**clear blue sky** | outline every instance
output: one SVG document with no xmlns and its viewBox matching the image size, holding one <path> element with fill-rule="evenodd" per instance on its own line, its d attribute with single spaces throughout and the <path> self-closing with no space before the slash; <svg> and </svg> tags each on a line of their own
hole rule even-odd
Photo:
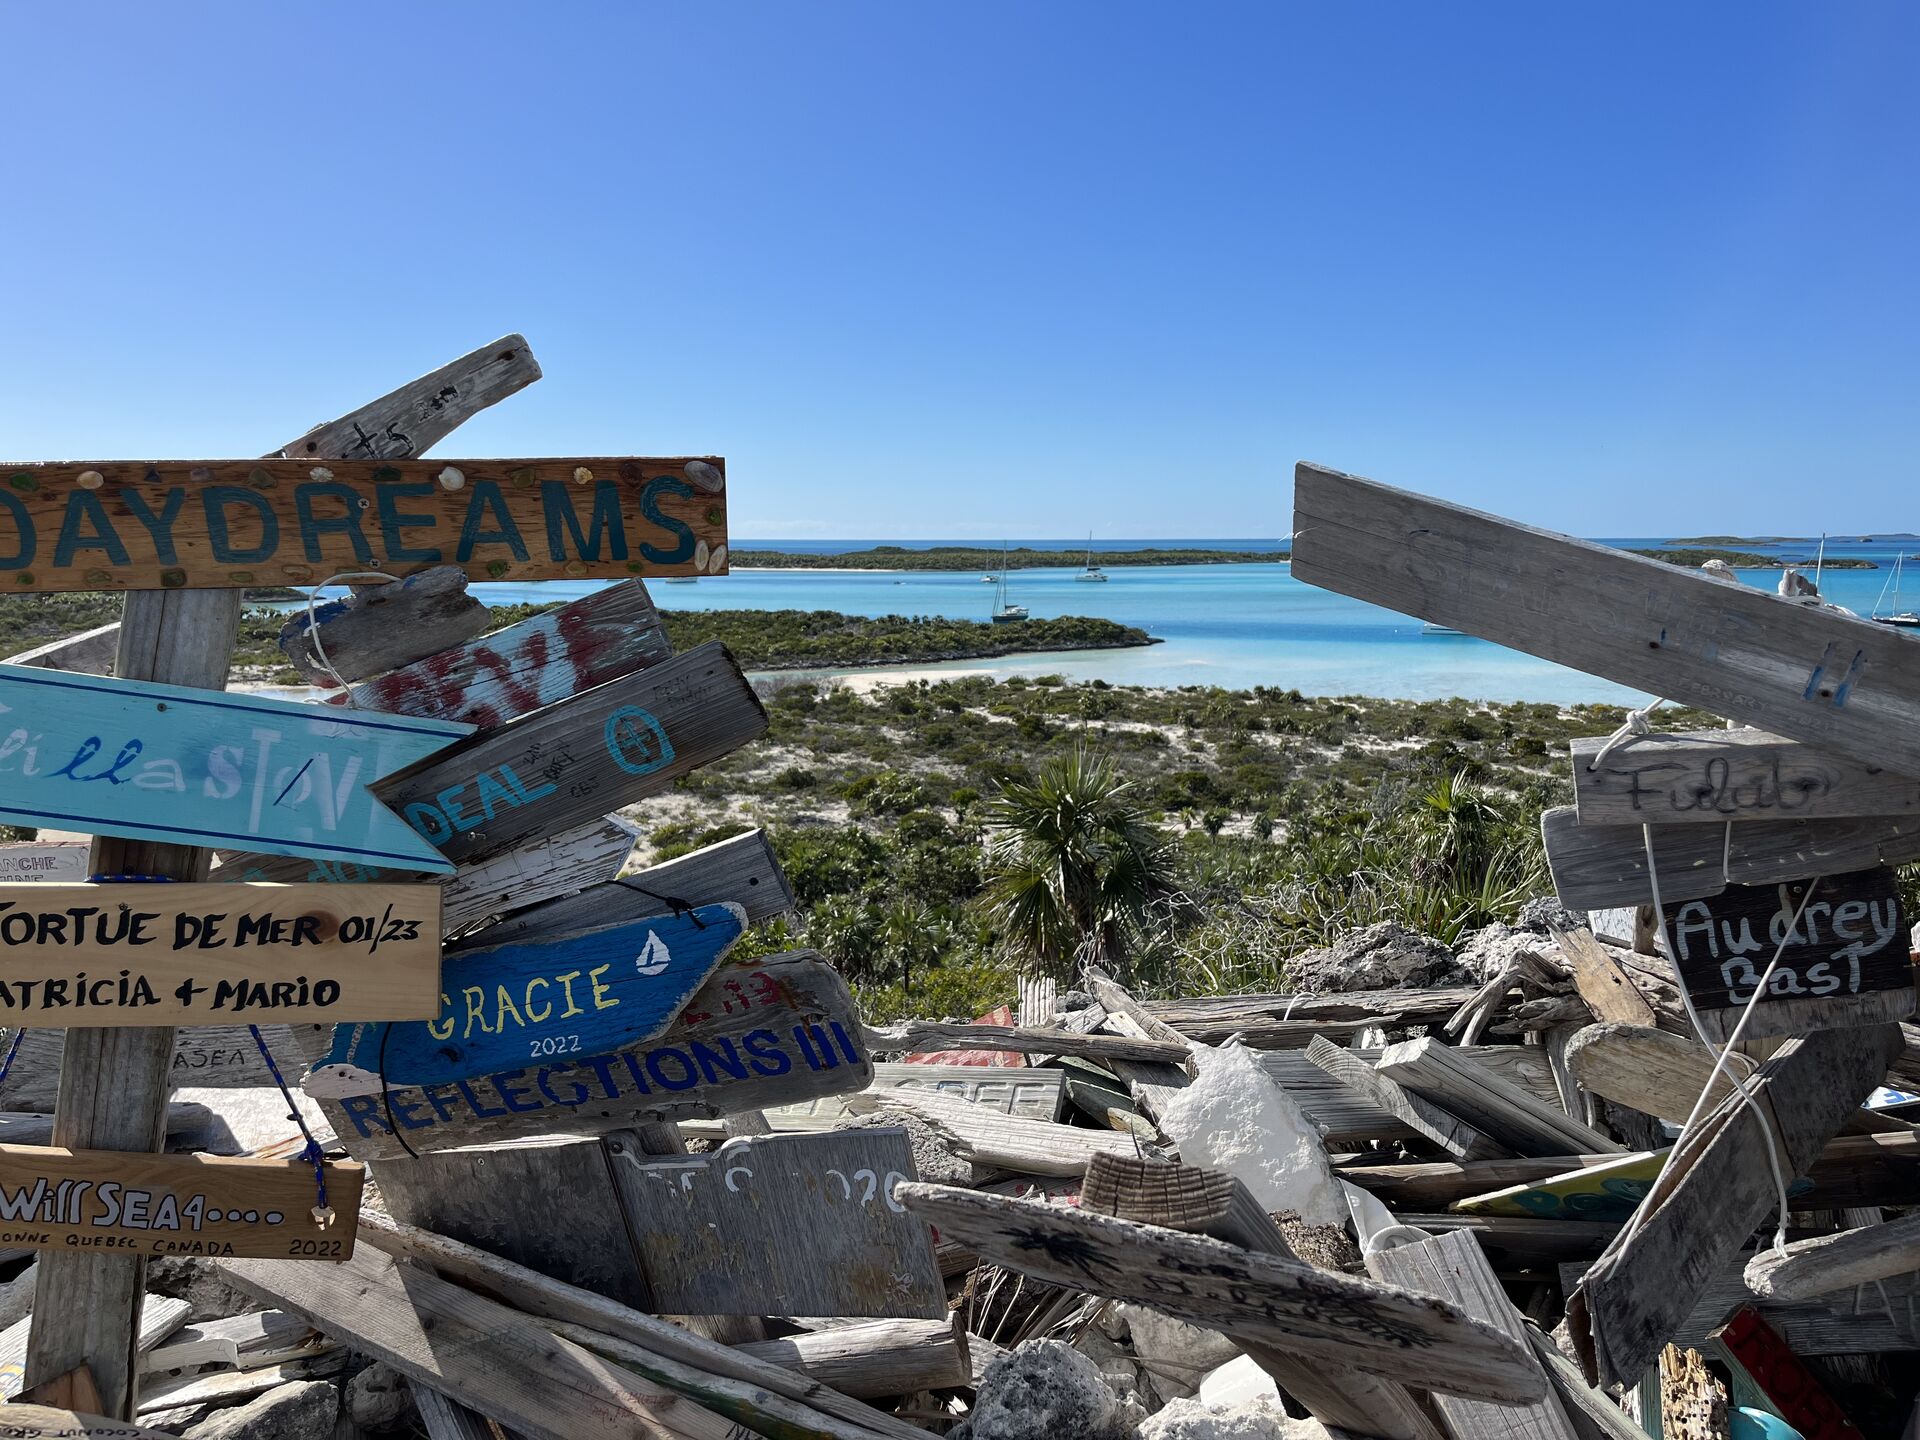
<svg viewBox="0 0 1920 1440">
<path fill-rule="evenodd" d="M 6 459 L 222 456 L 258 452 L 500 333 L 525 332 L 547 376 L 440 447 L 449 454 L 723 453 L 730 460 L 733 533 L 743 536 L 1271 536 L 1289 530 L 1292 462 L 1304 457 L 1586 535 L 1917 528 L 1919 9 L 1909 4 L 1214 5 L 932 3 L 634 4 L 15 4 L 0 9 L 6 68 L 0 450 Z"/>
</svg>

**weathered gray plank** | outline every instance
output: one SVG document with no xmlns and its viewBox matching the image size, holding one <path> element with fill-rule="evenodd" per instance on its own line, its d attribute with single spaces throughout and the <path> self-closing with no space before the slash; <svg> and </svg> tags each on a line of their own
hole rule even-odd
<svg viewBox="0 0 1920 1440">
<path fill-rule="evenodd" d="M 1066 1074 L 1057 1069 L 911 1064 L 884 1062 L 874 1065 L 874 1082 L 867 1094 L 899 1089 L 927 1089 L 954 1096 L 1008 1115 L 1048 1122 L 1058 1120 L 1065 1100 Z M 772 1130 L 779 1132 L 827 1130 L 852 1113 L 844 1096 L 825 1096 L 766 1110 L 765 1117 Z"/>
<path fill-rule="evenodd" d="M 893 1198 L 893 1184 L 916 1178 L 906 1131 L 889 1126 L 818 1134 L 765 1136 L 730 1140 L 710 1155 L 650 1159 L 616 1135 L 606 1141 L 615 1184 L 656 1310 L 707 1315 L 815 1314 L 854 1317 L 942 1318 L 947 1299 L 928 1229 Z"/>
<path fill-rule="evenodd" d="M 413 773 L 376 786 L 377 795 L 456 862 L 469 863 L 566 829 L 665 789 L 680 777 L 737 749 L 764 732 L 768 720 L 757 698 L 724 645 L 711 641 L 657 666 L 550 705 L 503 728 L 450 746 Z"/>
<path fill-rule="evenodd" d="M 191 1306 L 184 1300 L 149 1294 L 141 1310 L 134 1353 L 142 1356 L 185 1324 Z M 13 1401 L 25 1390 L 24 1377 L 27 1368 L 28 1338 L 33 1321 L 29 1315 L 0 1333 L 0 1401 Z"/>
<path fill-rule="evenodd" d="M 1593 764 L 1607 742 L 1598 736 L 1571 742 L 1577 810 L 1581 824 L 1716 824 L 1762 820 L 1806 820 L 1877 816 L 1920 816 L 1920 783 L 1871 763 L 1850 759 L 1756 729 L 1724 729 L 1644 735 L 1611 750 L 1602 765 Z"/>
<path fill-rule="evenodd" d="M 1459 1160 L 1491 1158 L 1508 1153 L 1505 1146 L 1466 1121 L 1408 1091 L 1357 1056 L 1318 1036 L 1307 1047 L 1306 1058 L 1379 1108 L 1391 1114 L 1419 1136 Z"/>
<path fill-rule="evenodd" d="M 1075 1175 L 1083 1173 L 1094 1156 L 1101 1154 L 1139 1154 L 1139 1142 L 1132 1136 L 1030 1120 L 1000 1112 L 951 1095 L 922 1090 L 896 1090 L 885 1092 L 865 1092 L 849 1097 L 849 1108 L 856 1114 L 868 1114 L 881 1108 L 909 1110 L 948 1134 L 977 1166 L 997 1166 L 1026 1175 Z"/>
<path fill-rule="evenodd" d="M 442 566 L 420 571 L 395 582 L 355 588 L 349 596 L 315 605 L 310 616 L 306 608 L 293 611 L 277 637 L 280 650 L 308 684 L 333 688 L 398 668 L 472 639 L 487 629 L 491 613 L 481 601 L 467 593 L 468 574 L 459 566 Z M 315 643 L 315 631 L 326 656 L 324 666 Z"/>
<path fill-rule="evenodd" d="M 1376 1073 L 1418 1093 L 1452 1114 L 1465 1118 L 1515 1154 L 1546 1155 L 1625 1152 L 1625 1148 L 1607 1136 L 1509 1083 L 1456 1050 L 1429 1037 L 1389 1045 L 1375 1064 Z"/>
<path fill-rule="evenodd" d="M 6 658 L 6 663 L 78 673 L 103 675 L 112 673 L 118 640 L 120 621 L 112 622 L 49 642 Z"/>
<path fill-rule="evenodd" d="M 1673 1124 L 1684 1124 L 1715 1068 L 1715 1059 L 1697 1039 L 1648 1027 L 1607 1023 L 1583 1027 L 1567 1045 L 1567 1064 L 1581 1085 L 1596 1095 Z M 1733 1052 L 1714 1081 L 1713 1105 L 1732 1092 L 1735 1082 L 1751 1074 L 1757 1066 L 1748 1057 Z"/>
<path fill-rule="evenodd" d="M 910 1053 L 936 1053 L 955 1050 L 994 1049 L 1030 1055 L 1070 1055 L 1093 1060 L 1117 1060 L 1166 1064 L 1182 1064 L 1188 1053 L 1188 1044 L 1110 1035 L 1076 1033 L 1068 1030 L 1034 1029 L 986 1024 L 941 1022 L 916 1020 L 869 1031 L 869 1043 L 877 1050 Z"/>
<path fill-rule="evenodd" d="M 1253 1048 L 1303 1048 L 1314 1036 L 1345 1037 L 1364 1029 L 1442 1023 L 1472 997 L 1476 991 L 1466 986 L 1441 988 L 1342 992 L 1328 995 L 1262 994 L 1199 997 L 1143 1002 L 1143 1010 L 1188 1038 L 1215 1045 L 1236 1037 Z"/>
<path fill-rule="evenodd" d="M 1746 1264 L 1743 1277 L 1749 1289 L 1763 1298 L 1774 1300 L 1802 1300 L 1920 1270 L 1920 1216 L 1920 1211 L 1894 1220 L 1794 1242 L 1783 1252 L 1763 1250 Z"/>
<path fill-rule="evenodd" d="M 1332 1144 L 1342 1140 L 1403 1139 L 1416 1134 L 1409 1126 L 1317 1066 L 1300 1050 L 1264 1050 L 1255 1055 L 1262 1068 L 1298 1103 L 1310 1120 Z M 1535 1097 L 1550 1103 L 1557 1093 L 1544 1049 L 1536 1046 L 1500 1045 L 1460 1047 L 1462 1053 Z M 1380 1051 L 1372 1047 L 1348 1052 L 1369 1065 L 1379 1059 Z"/>
<path fill-rule="evenodd" d="M 856 1398 L 903 1397 L 927 1390 L 955 1388 L 971 1384 L 969 1347 L 957 1314 L 946 1320 L 886 1319 L 847 1324 L 778 1339 L 750 1342 L 736 1347 L 739 1352 L 802 1374 Z"/>
<path fill-rule="evenodd" d="M 1836 610 L 1803 606 L 1758 589 L 1722 583 L 1700 574 L 1304 463 L 1296 466 L 1293 577 L 1407 613 L 1860 760 L 1920 773 L 1920 640 Z"/>
</svg>

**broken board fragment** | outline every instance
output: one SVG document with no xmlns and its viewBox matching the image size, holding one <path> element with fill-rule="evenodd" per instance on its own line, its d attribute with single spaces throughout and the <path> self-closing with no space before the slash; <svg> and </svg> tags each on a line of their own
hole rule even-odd
<svg viewBox="0 0 1920 1440">
<path fill-rule="evenodd" d="M 491 611 L 467 592 L 468 576 L 459 567 L 443 566 L 418 572 L 396 582 L 355 587 L 348 596 L 295 610 L 280 631 L 277 643 L 283 654 L 308 684 L 331 688 L 405 665 L 481 634 L 487 628 Z M 386 707 L 365 705 L 358 708 L 381 710 Z"/>
<path fill-rule="evenodd" d="M 1562 1173 L 1514 1185 L 1482 1195 L 1471 1196 L 1452 1203 L 1451 1209 L 1465 1214 L 1519 1216 L 1586 1221 L 1626 1221 L 1636 1209 L 1667 1161 L 1668 1150 L 1610 1157 L 1602 1164 L 1572 1168 Z"/>
<path fill-rule="evenodd" d="M 81 883 L 87 880 L 89 872 L 87 843 L 75 841 L 28 841 L 0 844 L 0 883 Z"/>
<path fill-rule="evenodd" d="M 1066 1072 L 1053 1068 L 1007 1068 L 956 1065 L 881 1063 L 874 1065 L 874 1091 L 924 1089 L 952 1095 L 1006 1115 L 1047 1122 L 1058 1121 L 1065 1098 Z M 852 1113 L 843 1096 L 825 1096 L 785 1106 L 773 1107 L 764 1112 L 775 1131 L 809 1131 L 829 1129 Z"/>
</svg>

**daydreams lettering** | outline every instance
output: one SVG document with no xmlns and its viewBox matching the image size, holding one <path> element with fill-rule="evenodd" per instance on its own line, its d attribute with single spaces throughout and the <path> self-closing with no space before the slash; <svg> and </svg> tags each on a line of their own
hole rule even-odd
<svg viewBox="0 0 1920 1440">
<path fill-rule="evenodd" d="M 738 1037 L 721 1036 L 583 1058 L 556 1065 L 515 1069 L 471 1081 L 464 1080 L 372 1095 L 345 1097 L 338 1102 L 362 1138 L 393 1133 L 385 1118 L 388 1103 L 401 1130 L 419 1130 L 559 1107 L 565 1109 L 785 1075 L 800 1067 L 816 1073 L 866 1063 L 840 1021 L 794 1025 L 784 1032 L 758 1028 Z M 490 1105 L 474 1087 L 487 1086 L 501 1103 Z"/>
</svg>

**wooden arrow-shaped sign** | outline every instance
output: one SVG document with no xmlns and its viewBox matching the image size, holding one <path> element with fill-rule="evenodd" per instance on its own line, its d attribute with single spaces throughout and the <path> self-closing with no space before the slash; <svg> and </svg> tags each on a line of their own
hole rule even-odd
<svg viewBox="0 0 1920 1440">
<path fill-rule="evenodd" d="M 445 1085 L 551 1057 L 603 1055 L 662 1034 L 746 928 L 745 910 L 733 903 L 721 903 L 556 939 L 512 942 L 465 954 L 458 966 L 444 970 L 441 1010 L 435 1021 L 336 1025 L 331 1047 L 302 1081 L 307 1093 L 331 1099 L 379 1093 L 383 1086 Z"/>
<path fill-rule="evenodd" d="M 472 724 L 359 712 L 173 686 L 0 665 L 0 821 L 183 844 L 361 861 L 392 869 L 451 872 L 452 863 L 372 795 L 367 786 L 473 732 Z"/>
</svg>

